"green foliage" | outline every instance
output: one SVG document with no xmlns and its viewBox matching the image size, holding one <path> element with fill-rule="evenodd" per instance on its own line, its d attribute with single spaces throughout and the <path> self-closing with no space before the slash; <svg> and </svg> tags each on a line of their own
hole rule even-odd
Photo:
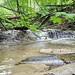
<svg viewBox="0 0 75 75">
<path fill-rule="evenodd" d="M 37 31 L 36 26 L 32 25 L 30 25 L 30 30 L 35 31 L 33 32 L 38 32 L 38 29 Z"/>
<path fill-rule="evenodd" d="M 51 16 L 51 19 L 49 19 L 53 21 L 53 23 L 57 23 L 61 24 L 62 23 L 62 19 L 58 17 L 55 16 Z"/>
<path fill-rule="evenodd" d="M 37 28 L 40 27 L 40 26 L 42 22 L 41 23 L 37 22 L 36 23 L 31 25 L 31 23 L 32 19 L 36 17 L 37 16 L 36 12 L 37 12 L 43 16 L 45 16 L 49 14 L 52 15 L 50 19 L 51 22 L 52 20 L 54 24 L 55 23 L 61 24 L 62 22 L 62 18 L 59 18 L 63 15 L 65 19 L 70 20 L 68 19 L 74 20 L 75 14 L 72 14 L 64 12 L 58 12 L 57 13 L 56 8 L 53 8 L 49 7 L 51 8 L 46 7 L 46 4 L 52 4 L 50 5 L 55 4 L 53 5 L 61 4 L 65 4 L 66 3 L 67 4 L 72 3 L 72 0 L 4 0 L 4 3 L 0 5 L 3 5 L 1 6 L 0 7 L 0 18 L 1 18 L 4 25 L 5 26 L 8 28 L 16 26 L 24 26 L 28 28 L 33 31 L 37 31 Z M 9 20 L 5 17 L 9 15 L 13 16 L 14 15 L 20 17 L 18 20 Z M 36 8 L 37 6 L 37 10 Z"/>
<path fill-rule="evenodd" d="M 57 1 L 58 0 L 49 0 L 50 3 L 55 4 Z"/>
<path fill-rule="evenodd" d="M 13 24 L 8 23 L 3 23 L 6 28 L 8 29 L 14 26 L 11 25 Z"/>
<path fill-rule="evenodd" d="M 62 15 L 66 15 L 68 13 L 64 12 L 57 12 L 56 11 L 55 16 L 58 17 Z"/>
<path fill-rule="evenodd" d="M 65 12 L 56 12 L 55 15 L 57 17 L 62 15 L 67 19 L 74 19 L 75 15 L 75 14 L 71 14 L 70 12 L 70 14 Z"/>
<path fill-rule="evenodd" d="M 61 24 L 62 22 L 62 18 L 59 17 L 63 16 L 65 19 L 70 20 L 74 20 L 75 16 L 75 14 L 71 14 L 64 12 L 56 12 L 54 16 L 51 16 L 50 20 L 54 22 L 52 23 L 56 23 Z"/>
<path fill-rule="evenodd" d="M 8 1 L 5 0 L 4 4 L 2 5 L 6 5 L 6 6 L 8 9 L 6 10 L 10 12 L 14 14 L 10 16 L 12 16 L 15 15 L 20 17 L 20 19 L 16 20 L 9 20 L 7 19 L 5 14 L 7 13 L 4 13 L 7 11 L 3 11 L 2 13 L 2 10 L 1 11 L 2 14 L 1 14 L 0 18 L 1 16 L 1 20 L 2 18 L 4 21 L 3 25 L 4 24 L 6 28 L 8 27 L 19 26 L 24 26 L 29 28 L 34 31 L 35 31 L 35 27 L 32 25 L 31 27 L 30 21 L 31 23 L 31 18 L 36 16 L 36 14 L 33 9 L 32 7 L 28 6 L 28 0 L 7 0 Z M 15 1 L 18 1 L 18 5 L 17 6 L 17 2 Z M 9 10 L 10 7 L 11 11 Z M 3 14 L 4 14 L 4 16 L 2 15 Z M 18 8 L 19 8 L 19 9 L 18 10 Z M 15 11 L 16 11 L 16 12 L 15 13 Z M 8 12 L 7 14 L 8 15 Z M 8 26 L 7 25 L 8 23 Z M 11 25 L 10 26 L 10 24 L 11 24 Z M 32 27 L 33 27 L 33 28 L 32 29 Z"/>
<path fill-rule="evenodd" d="M 10 15 L 12 13 L 10 11 L 4 8 L 0 8 L 0 15 L 4 14 L 3 15 L 3 16 L 6 15 Z"/>
<path fill-rule="evenodd" d="M 73 19 L 74 21 L 75 14 L 66 14 L 66 15 L 69 19 Z"/>
</svg>

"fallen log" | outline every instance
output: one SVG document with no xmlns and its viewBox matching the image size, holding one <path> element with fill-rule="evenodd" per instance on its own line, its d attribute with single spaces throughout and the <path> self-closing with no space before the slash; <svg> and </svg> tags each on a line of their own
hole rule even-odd
<svg viewBox="0 0 75 75">
<path fill-rule="evenodd" d="M 69 49 L 40 49 L 40 51 L 38 52 L 42 53 L 55 54 L 66 54 L 71 53 L 75 53 L 75 50 Z"/>
</svg>

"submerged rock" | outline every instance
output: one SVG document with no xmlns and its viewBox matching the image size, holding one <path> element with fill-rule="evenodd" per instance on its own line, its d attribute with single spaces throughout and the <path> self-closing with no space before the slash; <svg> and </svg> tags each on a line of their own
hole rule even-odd
<svg viewBox="0 0 75 75">
<path fill-rule="evenodd" d="M 17 64 L 21 64 L 32 63 L 37 63 L 42 64 L 40 63 L 45 64 L 46 64 L 50 66 L 52 65 L 55 66 L 60 66 L 66 64 L 72 63 L 75 62 L 75 53 L 70 53 L 72 54 L 62 54 L 58 55 L 44 56 L 35 56 L 27 58 L 24 60 L 20 60 L 22 61 Z"/>
<path fill-rule="evenodd" d="M 75 53 L 69 53 L 71 54 L 66 54 L 58 55 L 58 59 L 59 58 L 65 62 L 67 64 L 75 62 Z"/>
<path fill-rule="evenodd" d="M 58 58 L 56 57 L 58 56 L 37 56 L 35 57 L 30 57 L 26 59 L 21 61 L 20 63 L 19 61 L 19 64 L 32 63 L 37 63 L 42 64 L 40 63 L 45 64 L 50 66 L 51 65 L 55 66 L 53 65 L 60 66 L 66 64 L 61 60 Z"/>
</svg>

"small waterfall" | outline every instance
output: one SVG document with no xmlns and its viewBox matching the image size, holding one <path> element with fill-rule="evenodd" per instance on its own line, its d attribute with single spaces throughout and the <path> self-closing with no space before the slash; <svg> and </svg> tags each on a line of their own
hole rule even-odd
<svg viewBox="0 0 75 75">
<path fill-rule="evenodd" d="M 49 38 L 57 38 L 55 39 L 64 38 L 75 38 L 75 31 L 67 30 L 65 31 L 61 30 L 57 30 L 51 29 L 53 30 L 48 31 Z"/>
<path fill-rule="evenodd" d="M 48 30 L 43 30 L 39 32 L 41 33 L 34 33 L 38 36 L 40 37 L 37 37 L 37 40 L 43 41 L 47 40 L 51 40 L 55 39 L 53 40 L 60 39 L 75 39 L 75 31 L 69 30 L 64 30 L 66 31 L 63 30 L 55 29 L 52 29 Z"/>
<path fill-rule="evenodd" d="M 38 33 L 37 32 L 35 33 L 29 30 L 28 30 L 25 32 L 21 31 L 13 30 L 4 31 L 0 32 L 0 42 L 4 44 L 9 43 L 7 44 L 13 43 L 17 43 L 21 42 L 27 43 L 33 41 L 46 41 L 49 40 L 49 41 L 53 40 L 51 41 L 55 40 L 59 39 L 58 40 L 62 38 L 66 39 L 64 38 L 68 39 L 66 38 L 71 39 L 75 39 L 75 31 L 70 30 L 62 31 L 64 30 L 52 29 L 50 30 L 43 30 Z M 24 42 L 24 41 L 25 41 L 26 42 Z"/>
</svg>

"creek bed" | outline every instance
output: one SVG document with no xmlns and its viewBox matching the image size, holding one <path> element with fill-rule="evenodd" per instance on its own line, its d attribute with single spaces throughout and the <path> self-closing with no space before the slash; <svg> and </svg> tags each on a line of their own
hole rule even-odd
<svg viewBox="0 0 75 75">
<path fill-rule="evenodd" d="M 69 49 L 73 49 L 74 51 L 75 47 L 74 45 L 57 44 L 56 44 L 48 42 L 38 42 L 36 43 L 35 43 L 27 45 L 22 44 L 13 46 L 12 44 L 12 46 L 8 45 L 0 45 L 0 75 L 17 75 L 18 72 L 18 74 L 23 72 L 24 73 L 31 73 L 38 72 L 38 73 L 45 70 L 45 68 L 49 68 L 45 65 L 43 64 L 37 64 L 31 65 L 33 64 L 28 64 L 18 65 L 20 66 L 14 64 L 26 58 L 33 56 L 45 56 L 49 55 L 47 56 L 51 55 L 49 54 L 40 53 L 39 50 L 42 49 L 48 48 L 51 49 L 63 49 L 63 48 L 68 50 Z"/>
</svg>

